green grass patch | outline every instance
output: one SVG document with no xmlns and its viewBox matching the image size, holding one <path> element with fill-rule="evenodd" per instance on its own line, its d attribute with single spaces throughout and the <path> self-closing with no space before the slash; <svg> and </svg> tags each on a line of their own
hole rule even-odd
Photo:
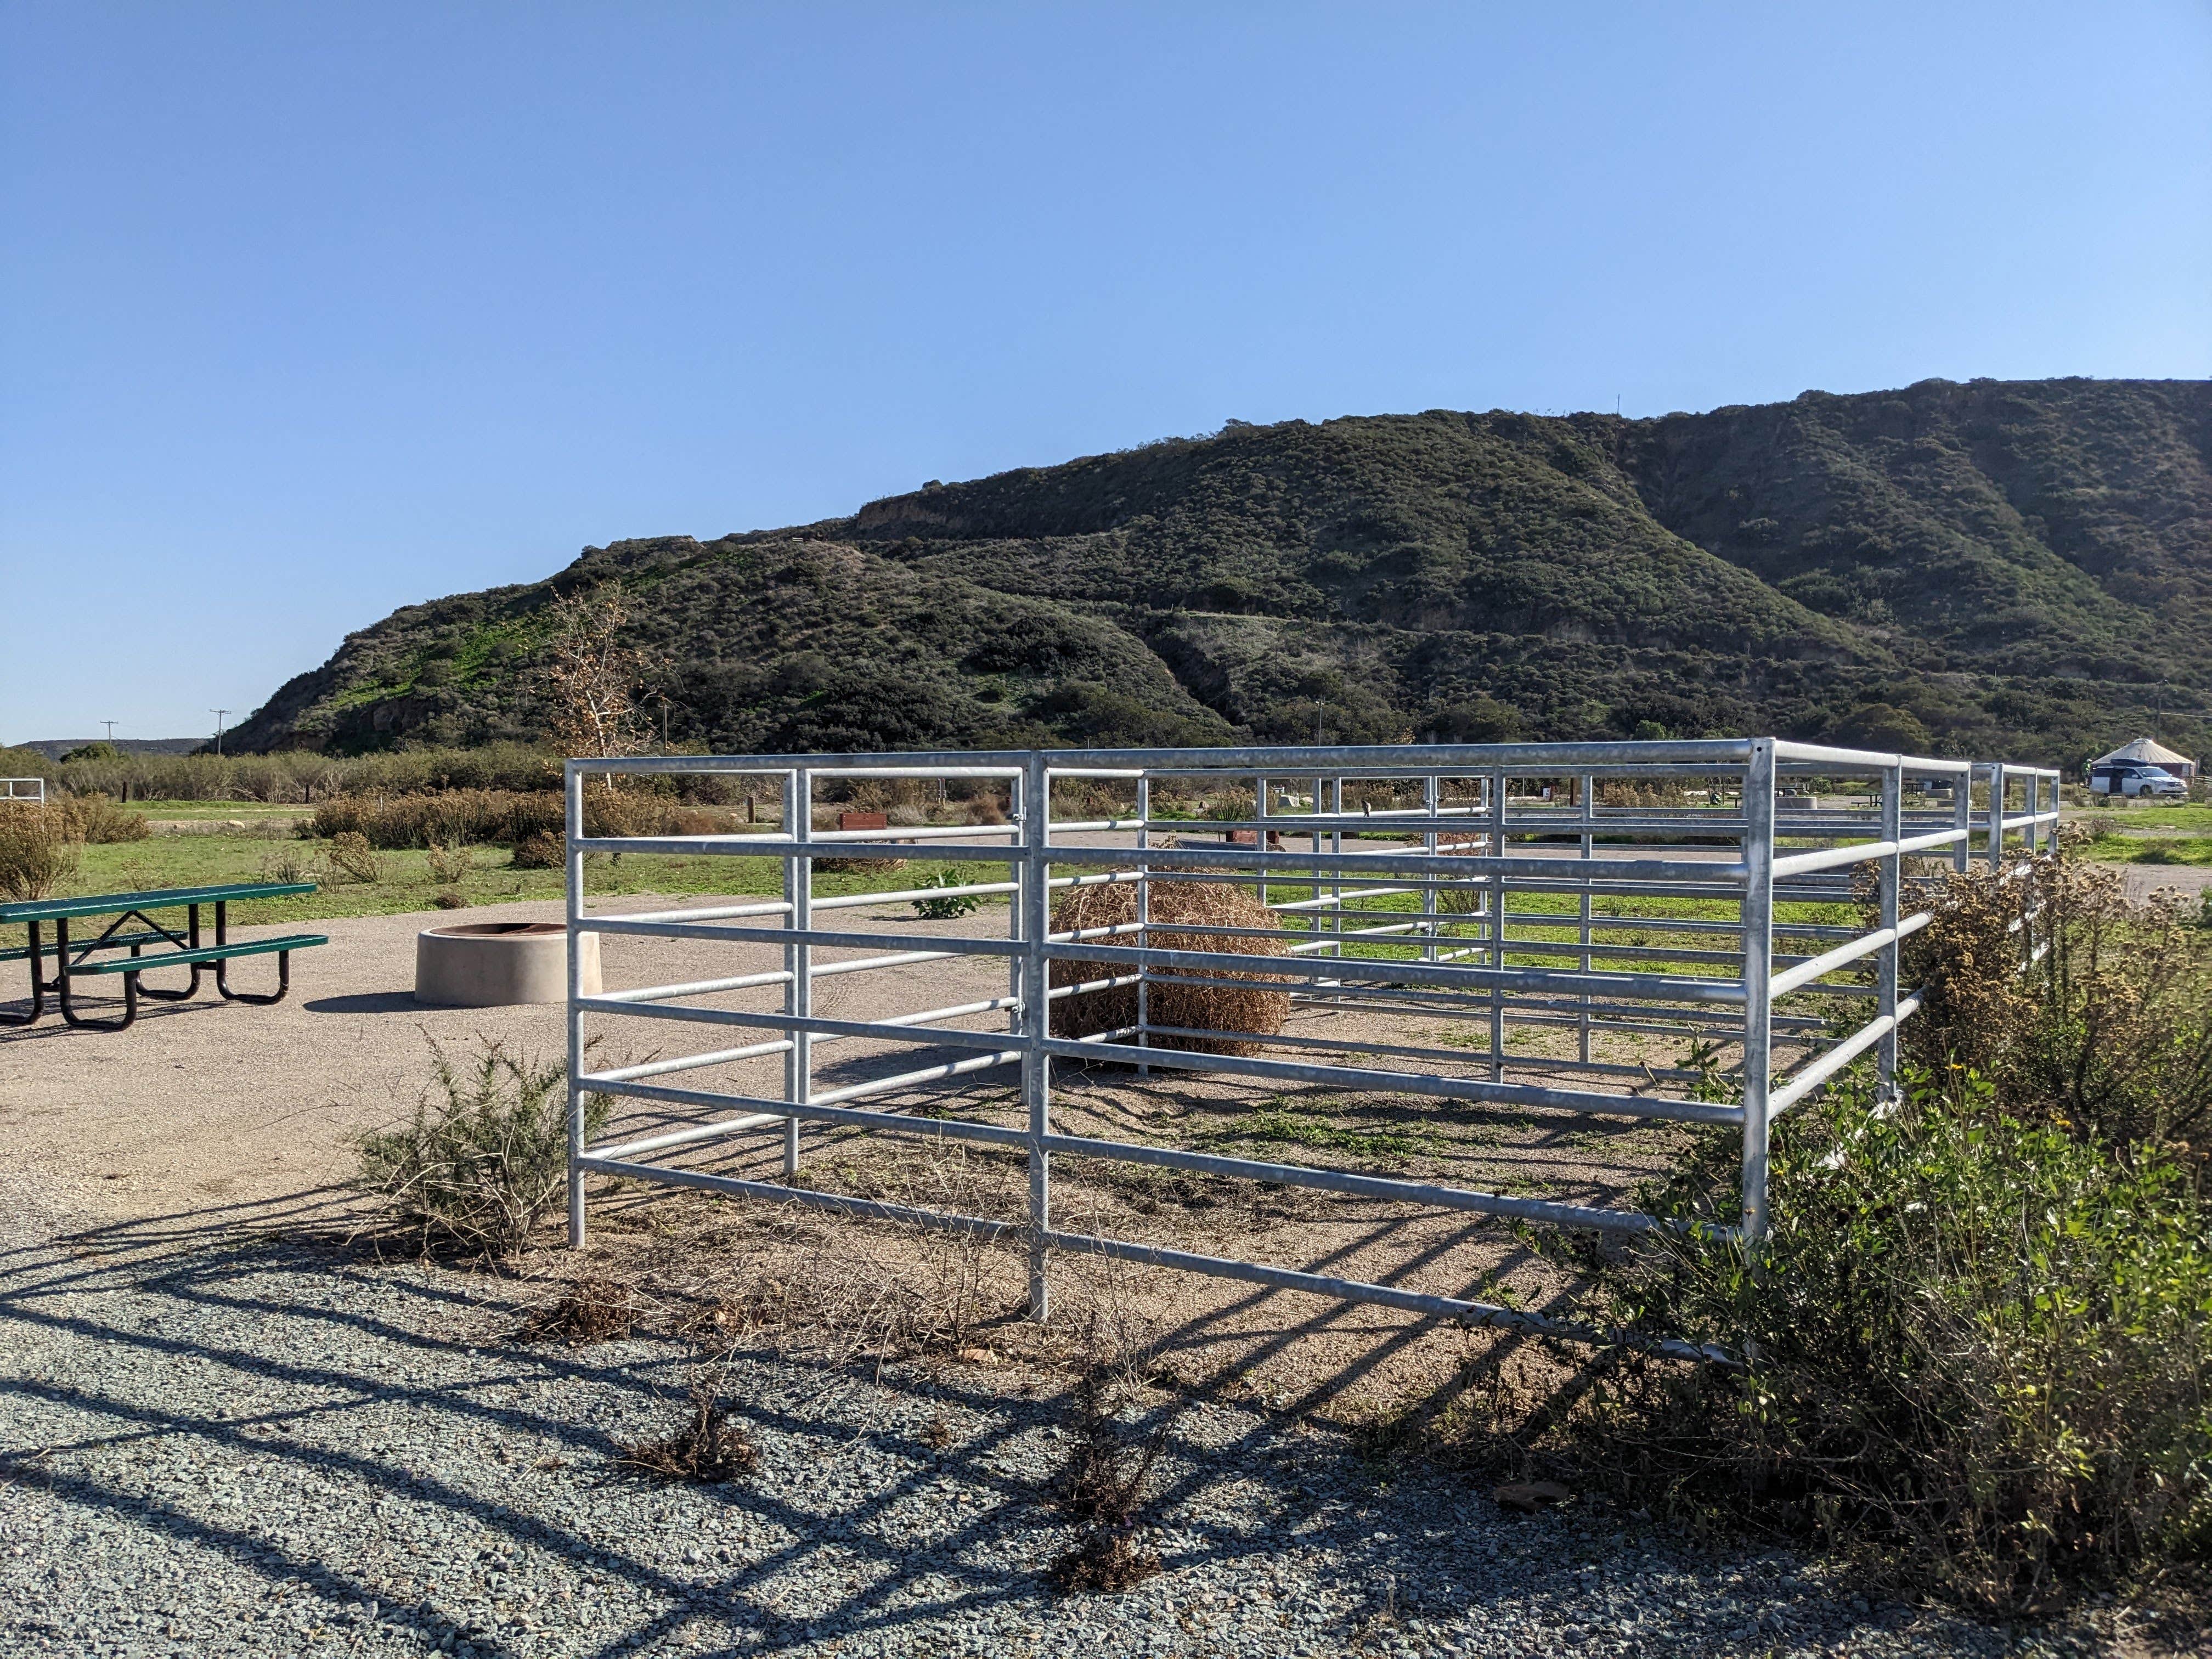
<svg viewBox="0 0 2212 1659">
<path fill-rule="evenodd" d="M 1348 1154 L 1363 1163 L 1398 1167 L 1419 1158 L 1436 1155 L 1440 1149 L 1435 1137 L 1425 1130 L 1385 1127 L 1323 1117 L 1286 1105 L 1279 1097 L 1231 1125 L 1208 1133 L 1200 1139 L 1216 1144 L 1242 1143 L 1297 1146 L 1311 1151 Z"/>
<path fill-rule="evenodd" d="M 234 903 L 229 920 L 240 925 L 285 923 L 430 910 L 442 892 L 457 892 L 467 905 L 562 899 L 565 881 L 561 869 L 516 869 L 507 848 L 467 848 L 468 869 L 459 881 L 441 882 L 432 875 L 428 850 L 395 850 L 377 854 L 381 878 L 373 884 L 331 880 L 328 870 L 329 842 L 231 834 L 186 834 L 124 843 L 86 846 L 70 896 L 288 879 L 287 861 L 296 860 L 319 886 L 313 894 Z M 633 894 L 750 896 L 781 893 L 782 860 L 767 856 L 661 856 L 630 854 L 616 862 L 599 859 L 586 869 L 586 892 L 593 898 Z M 817 897 L 904 890 L 951 871 L 968 882 L 989 879 L 993 867 L 921 861 L 887 870 L 817 874 Z M 0 945 L 21 945 L 25 929 L 0 927 Z"/>
<path fill-rule="evenodd" d="M 152 818 L 180 821 L 196 820 L 258 819 L 288 820 L 305 817 L 312 814 L 313 807 L 295 803 L 274 803 L 255 800 L 206 800 L 155 799 L 128 802 L 128 810 Z"/>
</svg>

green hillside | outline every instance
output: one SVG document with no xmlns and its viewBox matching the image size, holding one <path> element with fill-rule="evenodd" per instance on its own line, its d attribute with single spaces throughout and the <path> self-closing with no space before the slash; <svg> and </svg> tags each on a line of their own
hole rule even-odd
<svg viewBox="0 0 2212 1659">
<path fill-rule="evenodd" d="M 1686 735 L 1756 730 L 2067 762 L 2151 726 L 2186 748 L 2212 744 L 2212 383 L 2077 381 L 1948 384 L 1644 420 L 1444 412 L 1249 427 L 879 500 L 849 519 L 705 542 L 668 537 L 594 548 L 550 580 L 412 606 L 348 639 L 328 664 L 286 684 L 232 741 L 343 750 L 535 735 L 531 672 L 550 595 L 615 577 L 634 595 L 637 643 L 655 665 L 672 738 L 729 751 L 1071 742 L 1152 744 L 1328 737 Z"/>
</svg>

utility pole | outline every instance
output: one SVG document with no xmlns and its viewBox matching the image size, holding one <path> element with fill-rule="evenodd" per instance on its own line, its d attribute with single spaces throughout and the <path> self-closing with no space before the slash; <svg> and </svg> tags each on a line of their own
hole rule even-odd
<svg viewBox="0 0 2212 1659">
<path fill-rule="evenodd" d="M 215 735 L 216 753 L 219 757 L 222 753 L 222 743 L 224 729 L 224 720 L 228 711 L 222 708 L 208 711 L 217 714 L 217 724 Z"/>
<path fill-rule="evenodd" d="M 1315 743 L 1318 746 L 1323 743 L 1323 715 L 1326 706 L 1325 702 L 1317 701 L 1316 704 Z"/>
<path fill-rule="evenodd" d="M 104 720 L 100 722 L 106 729 L 106 741 L 112 744 L 114 726 L 119 722 L 112 720 Z"/>
</svg>

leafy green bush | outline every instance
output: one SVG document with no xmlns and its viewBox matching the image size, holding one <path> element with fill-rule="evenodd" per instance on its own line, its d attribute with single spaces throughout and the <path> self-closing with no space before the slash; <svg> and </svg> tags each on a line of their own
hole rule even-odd
<svg viewBox="0 0 2212 1659">
<path fill-rule="evenodd" d="M 1934 1073 L 1958 1062 L 1989 1079 L 2003 1111 L 2118 1146 L 2153 1139 L 2212 1150 L 2212 939 L 2177 898 L 2137 905 L 2128 899 L 2118 872 L 2069 857 L 2014 864 L 1999 873 L 1952 878 L 1930 924 L 1905 944 L 1901 977 L 1922 990 L 1923 1011 L 1901 1029 L 1906 1060 Z M 2026 964 L 2029 939 L 2042 954 Z"/>
<path fill-rule="evenodd" d="M 953 920 L 972 914 L 980 907 L 981 900 L 975 896 L 957 894 L 915 899 L 909 902 L 920 917 L 930 920 Z M 956 869 L 947 868 L 933 877 L 923 878 L 915 884 L 923 888 L 956 888 L 968 884 L 968 878 Z"/>
<path fill-rule="evenodd" d="M 524 1248 L 537 1224 L 563 1196 L 567 1173 L 566 1067 L 562 1061 L 541 1062 L 512 1054 L 500 1042 L 483 1040 L 466 1064 L 458 1064 L 436 1042 L 432 1044 L 434 1084 L 419 1097 L 409 1121 L 399 1127 L 363 1134 L 356 1143 L 362 1167 L 352 1185 L 375 1195 L 428 1247 L 451 1247 L 495 1255 Z M 586 1138 L 601 1133 L 609 1112 L 604 1096 L 586 1100 Z"/>
<path fill-rule="evenodd" d="M 1740 1372 L 1632 1358 L 1601 1383 L 1582 1424 L 1597 1478 L 1677 1512 L 1729 1513 L 1871 1553 L 1896 1576 L 1997 1610 L 2035 1610 L 2085 1583 L 2109 1582 L 2212 1545 L 2212 1216 L 2188 1167 L 2151 1144 L 2123 1152 L 1998 1112 L 1990 1085 L 1961 1069 L 1915 1079 L 1902 1106 L 1884 1109 L 1864 1092 L 1843 1091 L 1786 1121 L 1772 1146 L 1771 1237 L 1762 1249 L 1720 1241 L 1736 1209 L 1736 1151 L 1727 1136 L 1711 1138 L 1653 1207 L 1685 1228 L 1646 1235 L 1626 1257 L 1595 1267 L 1601 1316 L 1632 1328 L 1715 1344 L 1747 1358 Z"/>
</svg>

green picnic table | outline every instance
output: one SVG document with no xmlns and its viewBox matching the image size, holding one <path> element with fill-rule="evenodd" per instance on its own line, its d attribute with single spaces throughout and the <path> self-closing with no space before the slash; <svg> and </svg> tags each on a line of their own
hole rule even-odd
<svg viewBox="0 0 2212 1659">
<path fill-rule="evenodd" d="M 183 1000 L 198 993 L 202 968 L 212 965 L 218 990 L 226 1000 L 264 1005 L 279 1002 L 289 991 L 290 952 L 328 943 L 327 935 L 297 934 L 239 942 L 227 938 L 227 906 L 232 901 L 314 892 L 314 883 L 275 883 L 173 889 L 0 903 L 0 923 L 22 923 L 27 929 L 27 945 L 0 951 L 0 962 L 28 958 L 33 996 L 27 1014 L 0 1013 L 0 1023 L 27 1026 L 43 1016 L 46 992 L 55 992 L 64 1022 L 76 1028 L 118 1030 L 134 1022 L 140 994 L 160 1000 Z M 119 1018 L 98 1019 L 80 1015 L 73 1004 L 72 981 L 80 975 L 123 975 L 125 1010 Z M 228 982 L 227 963 L 238 957 L 273 954 L 278 957 L 278 987 L 273 994 L 252 994 L 234 989 Z M 189 982 L 181 988 L 141 988 L 141 974 L 169 966 L 189 969 Z M 113 917 L 96 939 L 72 945 L 69 932 L 72 918 Z M 45 977 L 40 927 L 53 923 L 54 977 Z M 148 912 L 179 908 L 188 912 L 184 933 L 155 921 Z M 214 944 L 203 945 L 200 911 L 205 903 L 214 906 Z"/>
</svg>

